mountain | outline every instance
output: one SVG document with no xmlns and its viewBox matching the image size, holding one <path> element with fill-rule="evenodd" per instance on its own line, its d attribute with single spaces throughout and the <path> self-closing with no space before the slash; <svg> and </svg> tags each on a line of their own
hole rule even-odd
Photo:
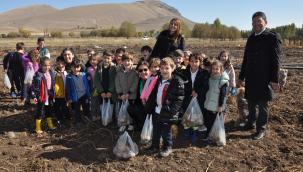
<svg viewBox="0 0 303 172">
<path fill-rule="evenodd" d="M 106 4 L 98 4 L 72 7 L 60 10 L 47 5 L 37 5 L 24 8 L 15 9 L 4 13 L 0 14 L 0 30 L 7 28 L 19 28 L 21 27 L 33 30 L 40 30 L 47 29 L 51 30 L 55 29 L 62 30 L 69 30 L 77 28 L 82 28 L 95 27 L 102 28 L 119 27 L 123 21 L 129 21 L 137 25 L 137 31 L 142 31 L 155 29 L 158 30 L 173 17 L 177 17 L 181 19 L 191 28 L 193 27 L 194 23 L 188 19 L 184 18 L 179 12 L 179 11 L 163 2 L 155 0 L 146 0 L 144 1 L 139 1 L 132 3 L 126 3 L 116 4 L 112 3 Z"/>
</svg>

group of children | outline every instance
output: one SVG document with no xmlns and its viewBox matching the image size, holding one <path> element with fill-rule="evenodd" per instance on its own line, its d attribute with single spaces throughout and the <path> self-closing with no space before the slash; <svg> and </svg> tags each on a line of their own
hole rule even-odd
<svg viewBox="0 0 303 172">
<path fill-rule="evenodd" d="M 155 152 L 160 152 L 160 137 L 163 141 L 161 156 L 168 156 L 172 151 L 173 140 L 171 125 L 178 124 L 193 97 L 197 98 L 204 120 L 204 126 L 198 126 L 192 127 L 184 126 L 184 138 L 195 143 L 198 138 L 198 130 L 206 130 L 206 137 L 211 129 L 217 114 L 225 110 L 227 95 L 236 95 L 235 73 L 227 51 L 223 51 L 219 54 L 218 59 L 211 60 L 206 58 L 203 54 L 177 50 L 170 56 L 162 59 L 149 56 L 152 50 L 150 46 L 143 46 L 141 50 L 142 57 L 134 69 L 134 56 L 128 53 L 122 48 L 118 48 L 115 52 L 105 51 L 101 55 L 92 50 L 87 51 L 89 59 L 85 66 L 76 58 L 68 58 L 75 53 L 69 49 L 65 49 L 62 53 L 63 58 L 58 56 L 53 69 L 51 58 L 41 57 L 37 49 L 30 51 L 26 56 L 22 57 L 26 65 L 25 76 L 29 69 L 33 71 L 32 81 L 24 83 L 24 95 L 21 100 L 28 103 L 32 96 L 37 105 L 37 109 L 35 117 L 36 123 L 36 133 L 41 134 L 43 131 L 41 127 L 41 121 L 45 116 L 47 120 L 48 128 L 52 130 L 57 127 L 52 123 L 56 121 L 58 125 L 64 125 L 73 118 L 77 128 L 84 125 L 82 114 L 93 121 L 100 120 L 100 105 L 109 101 L 114 107 L 126 101 L 129 103 L 127 110 L 132 120 L 126 125 L 120 126 L 119 131 L 130 130 L 141 131 L 147 114 L 152 114 L 153 122 L 153 133 L 152 144 L 148 151 Z"/>
</svg>

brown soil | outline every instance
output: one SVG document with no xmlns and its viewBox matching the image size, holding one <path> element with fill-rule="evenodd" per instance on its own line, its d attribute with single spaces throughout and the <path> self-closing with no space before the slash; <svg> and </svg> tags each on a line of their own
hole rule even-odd
<svg viewBox="0 0 303 172">
<path fill-rule="evenodd" d="M 303 71 L 295 70 L 290 70 L 287 83 L 283 93 L 278 94 L 276 99 L 271 104 L 268 130 L 264 139 L 260 141 L 254 141 L 249 138 L 252 132 L 241 131 L 234 125 L 237 118 L 237 112 L 235 104 L 230 104 L 225 123 L 227 135 L 227 145 L 223 147 L 209 146 L 205 145 L 201 139 L 196 146 L 186 146 L 181 138 L 181 133 L 179 133 L 174 146 L 174 153 L 170 156 L 166 158 L 160 158 L 155 155 L 150 155 L 140 148 L 139 155 L 129 160 L 116 159 L 112 152 L 113 147 L 118 137 L 117 128 L 113 125 L 107 128 L 102 127 L 100 123 L 94 123 L 88 122 L 86 126 L 79 130 L 73 127 L 60 128 L 55 131 L 46 131 L 41 138 L 34 133 L 34 123 L 33 116 L 35 112 L 35 105 L 26 108 L 19 105 L 17 99 L 11 99 L 8 95 L 8 90 L 4 89 L 3 82 L 0 83 L 0 106 L 0 171 L 262 171 L 302 171 L 303 153 L 303 93 L 302 89 L 303 83 Z M 289 48 L 285 50 L 285 57 L 282 62 L 302 62 L 302 49 L 298 48 Z M 213 57 L 224 47 L 203 47 L 202 50 L 207 54 Z M 239 61 L 243 53 L 243 48 L 227 47 L 235 57 L 235 61 Z M 139 133 L 130 133 L 136 143 L 139 143 Z M 14 139 L 9 137 L 11 130 L 15 135 Z M 3 80 L 3 73 L 0 78 Z M 191 47 L 194 49 L 198 47 Z"/>
</svg>

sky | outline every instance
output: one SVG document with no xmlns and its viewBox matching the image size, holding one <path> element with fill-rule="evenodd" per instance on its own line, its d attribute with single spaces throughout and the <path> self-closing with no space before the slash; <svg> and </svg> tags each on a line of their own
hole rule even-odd
<svg viewBox="0 0 303 172">
<path fill-rule="evenodd" d="M 254 12 L 259 11 L 265 12 L 268 20 L 268 27 L 272 28 L 278 26 L 294 23 L 301 28 L 303 24 L 303 14 L 302 10 L 303 4 L 303 0 L 207 0 L 161 0 L 171 6 L 175 7 L 183 16 L 197 23 L 206 23 L 204 22 L 212 23 L 217 18 L 219 18 L 222 24 L 229 26 L 235 26 L 241 30 L 251 30 L 251 17 Z M 0 0 L 0 13 L 2 13 L 16 8 L 39 4 L 47 4 L 59 9 L 62 9 L 75 6 L 84 5 L 108 3 L 126 3 L 135 2 L 135 0 L 47 0 L 49 1 L 41 0 Z"/>
</svg>

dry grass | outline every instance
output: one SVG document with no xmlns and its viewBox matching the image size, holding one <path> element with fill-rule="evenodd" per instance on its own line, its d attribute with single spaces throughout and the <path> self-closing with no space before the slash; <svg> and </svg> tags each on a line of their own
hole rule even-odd
<svg viewBox="0 0 303 172">
<path fill-rule="evenodd" d="M 59 46 L 57 47 L 80 46 L 90 46 L 115 45 L 120 46 L 124 45 L 128 46 L 133 45 L 141 46 L 144 45 L 148 45 L 153 46 L 156 40 L 154 37 L 148 40 L 143 40 L 140 38 L 128 38 L 130 39 L 122 38 L 109 38 L 94 37 L 90 38 L 46 38 L 46 46 L 48 47 Z M 202 39 L 188 38 L 186 41 L 186 45 L 201 46 L 201 47 L 210 46 L 225 46 L 227 45 L 232 47 L 239 46 L 243 47 L 245 44 L 245 40 L 241 39 L 233 41 L 226 41 L 206 39 Z M 27 47 L 32 47 L 36 46 L 36 38 L 2 38 L 0 42 L 0 47 L 2 50 L 9 49 L 14 49 L 16 42 L 24 42 Z"/>
</svg>

